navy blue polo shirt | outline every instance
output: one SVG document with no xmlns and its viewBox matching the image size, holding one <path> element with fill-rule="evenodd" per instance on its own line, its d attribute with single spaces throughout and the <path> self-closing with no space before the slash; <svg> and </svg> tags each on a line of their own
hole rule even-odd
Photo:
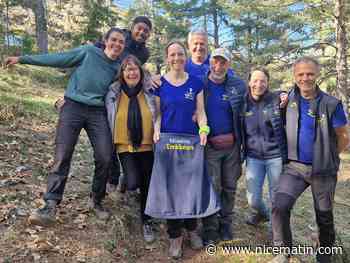
<svg viewBox="0 0 350 263">
<path fill-rule="evenodd" d="M 211 130 L 209 136 L 214 136 L 222 134 L 233 133 L 233 114 L 231 106 L 228 97 L 225 93 L 225 83 L 217 84 L 210 80 L 208 80 L 207 94 L 206 101 L 206 109 L 208 124 Z"/>
<path fill-rule="evenodd" d="M 189 74 L 201 79 L 203 81 L 206 76 L 206 75 L 209 71 L 209 55 L 206 60 L 201 64 L 200 65 L 193 63 L 191 58 L 188 58 L 185 65 L 185 71 Z"/>
<path fill-rule="evenodd" d="M 168 133 L 181 133 L 197 135 L 198 133 L 198 124 L 192 120 L 192 116 L 194 115 L 196 110 L 197 96 L 203 89 L 203 82 L 197 77 L 189 75 L 187 81 L 183 84 L 179 86 L 174 86 L 163 77 L 161 79 L 161 84 L 160 88 L 156 89 L 154 93 L 155 95 L 160 97 L 160 108 L 162 116 L 161 119 L 161 132 Z"/>
<path fill-rule="evenodd" d="M 204 64 L 199 65 L 192 62 L 191 58 L 188 58 L 185 65 L 185 71 L 191 75 L 195 76 L 199 78 L 203 81 L 207 76 L 208 71 L 209 73 L 210 67 L 210 55 L 208 55 L 208 56 L 206 59 L 203 63 Z M 234 71 L 230 68 L 229 70 L 228 68 L 228 74 L 229 76 L 233 76 L 234 75 Z"/>
<path fill-rule="evenodd" d="M 315 133 L 314 120 L 315 116 L 310 112 L 310 101 L 300 97 L 300 107 L 299 105 L 300 113 L 299 121 L 298 148 L 298 161 L 308 164 L 312 164 L 313 154 L 313 146 L 315 138 Z M 335 128 L 347 125 L 347 119 L 343 107 L 341 103 L 339 103 L 336 108 L 336 109 L 331 118 L 332 127 Z"/>
</svg>

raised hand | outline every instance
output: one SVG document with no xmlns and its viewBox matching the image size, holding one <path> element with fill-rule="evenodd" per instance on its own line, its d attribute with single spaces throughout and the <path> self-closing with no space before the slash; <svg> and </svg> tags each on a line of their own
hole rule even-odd
<svg viewBox="0 0 350 263">
<path fill-rule="evenodd" d="M 7 57 L 4 61 L 4 68 L 8 68 L 10 66 L 18 63 L 19 61 L 19 57 Z"/>
</svg>

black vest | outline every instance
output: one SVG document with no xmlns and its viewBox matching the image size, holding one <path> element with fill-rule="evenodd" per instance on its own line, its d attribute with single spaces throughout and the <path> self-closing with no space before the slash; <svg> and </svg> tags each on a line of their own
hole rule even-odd
<svg viewBox="0 0 350 263">
<path fill-rule="evenodd" d="M 316 99 L 312 100 L 310 104 L 310 109 L 315 116 L 314 126 L 315 128 L 315 135 L 313 149 L 312 174 L 324 176 L 336 176 L 339 166 L 340 161 L 338 152 L 337 151 L 337 139 L 335 130 L 332 126 L 332 116 L 335 111 L 337 106 L 340 102 L 338 99 L 323 92 L 317 87 L 319 95 Z M 290 93 L 286 114 L 286 129 L 288 148 L 288 159 L 298 161 L 298 141 L 299 125 L 300 97 L 299 87 L 295 86 Z"/>
</svg>

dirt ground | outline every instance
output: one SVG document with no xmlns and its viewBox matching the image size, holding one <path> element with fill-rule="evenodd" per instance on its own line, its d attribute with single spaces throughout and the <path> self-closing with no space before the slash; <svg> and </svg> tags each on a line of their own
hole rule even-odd
<svg viewBox="0 0 350 263">
<path fill-rule="evenodd" d="M 123 194 L 115 193 L 107 196 L 105 203 L 111 210 L 112 216 L 108 222 L 99 221 L 89 212 L 87 205 L 93 171 L 93 159 L 89 143 L 84 132 L 75 150 L 70 173 L 63 201 L 58 210 L 56 226 L 44 228 L 29 225 L 27 219 L 31 211 L 43 205 L 42 196 L 45 191 L 47 174 L 53 162 L 54 136 L 57 115 L 52 106 L 57 97 L 62 95 L 66 76 L 55 70 L 31 67 L 19 66 L 9 71 L 0 70 L 0 263 L 61 263 L 66 262 L 72 263 L 149 262 L 156 263 L 172 261 L 167 257 L 168 244 L 164 222 L 154 221 L 157 239 L 151 246 L 143 242 L 140 226 L 138 196 L 134 193 Z M 350 154 L 348 153 L 344 158 L 339 176 L 334 208 L 337 236 L 337 245 L 343 246 L 343 254 L 335 257 L 335 263 L 350 263 L 350 257 Z M 258 228 L 248 226 L 243 222 L 248 212 L 245 194 L 245 180 L 244 173 L 240 180 L 236 197 L 234 224 L 234 239 L 232 245 L 267 245 L 267 225 L 265 224 Z M 291 220 L 295 244 L 306 245 L 313 245 L 312 232 L 309 227 L 315 224 L 311 193 L 307 190 L 295 205 Z M 184 257 L 180 262 L 223 262 L 266 263 L 273 257 L 269 254 L 237 253 L 223 253 L 219 246 L 215 256 L 208 255 L 205 250 L 197 252 L 192 251 L 185 246 Z M 293 258 L 291 262 L 315 262 L 311 255 L 300 255 Z"/>
<path fill-rule="evenodd" d="M 106 205 L 110 207 L 113 215 L 109 221 L 103 223 L 88 211 L 87 204 L 93 170 L 93 162 L 91 150 L 85 134 L 81 138 L 74 155 L 73 163 L 63 202 L 59 208 L 56 226 L 48 228 L 43 228 L 29 225 L 27 219 L 30 212 L 43 204 L 42 198 L 46 185 L 46 175 L 53 161 L 54 126 L 50 124 L 36 120 L 19 119 L 8 125 L 0 125 L 0 202 L 0 262 L 5 263 L 14 262 L 46 262 L 50 263 L 77 262 L 169 262 L 167 255 L 168 246 L 164 222 L 160 221 L 154 221 L 157 239 L 154 244 L 148 245 L 143 242 L 141 234 L 138 205 L 138 197 L 136 193 L 123 194 L 116 192 L 106 197 Z M 338 234 L 338 241 L 344 246 L 347 254 L 337 258 L 337 262 L 350 262 L 349 247 L 350 207 L 348 203 L 350 199 L 350 163 L 345 161 L 340 172 L 335 205 L 335 215 Z M 267 237 L 267 225 L 263 225 L 257 229 L 246 225 L 244 219 L 247 213 L 247 203 L 245 195 L 244 174 L 240 180 L 237 194 L 234 225 L 235 235 L 235 244 L 268 244 Z M 296 242 L 302 244 L 311 244 L 311 232 L 307 227 L 314 222 L 310 192 L 306 192 L 298 202 L 293 212 L 292 222 Z M 249 255 L 243 254 L 209 256 L 205 251 L 195 252 L 185 247 L 183 262 L 266 262 L 272 257 L 268 255 Z M 293 259 L 293 262 L 314 262 L 312 257 L 303 255 Z"/>
</svg>

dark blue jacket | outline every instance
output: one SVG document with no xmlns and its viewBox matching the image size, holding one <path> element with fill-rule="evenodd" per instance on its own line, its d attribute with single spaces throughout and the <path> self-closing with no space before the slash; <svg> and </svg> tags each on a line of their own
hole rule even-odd
<svg viewBox="0 0 350 263">
<path fill-rule="evenodd" d="M 124 29 L 123 31 L 125 32 L 126 39 L 125 48 L 123 54 L 123 55 L 128 56 L 126 55 L 131 54 L 135 56 L 139 59 L 142 64 L 146 63 L 149 58 L 150 54 L 148 49 L 145 45 L 145 43 L 140 43 L 132 39 L 131 31 L 129 30 Z"/>
<path fill-rule="evenodd" d="M 241 109 L 241 128 L 243 132 L 242 152 L 244 157 L 249 156 L 249 157 L 263 160 L 281 157 L 285 163 L 287 159 L 287 147 L 284 126 L 284 121 L 283 114 L 279 106 L 280 102 L 280 98 L 279 93 L 274 93 L 267 91 L 259 101 L 254 101 L 249 92 L 245 95 L 243 107 Z"/>
<path fill-rule="evenodd" d="M 235 139 L 235 143 L 238 143 L 239 148 L 242 142 L 241 136 L 240 117 L 240 110 L 242 106 L 243 102 L 244 95 L 247 89 L 244 81 L 235 75 L 230 74 L 226 74 L 224 85 L 225 89 L 225 96 L 226 94 L 230 103 L 233 114 L 233 131 Z M 206 87 L 208 86 L 208 78 L 210 73 L 209 70 L 204 81 L 204 91 L 205 105 L 206 103 L 207 91 Z"/>
</svg>

